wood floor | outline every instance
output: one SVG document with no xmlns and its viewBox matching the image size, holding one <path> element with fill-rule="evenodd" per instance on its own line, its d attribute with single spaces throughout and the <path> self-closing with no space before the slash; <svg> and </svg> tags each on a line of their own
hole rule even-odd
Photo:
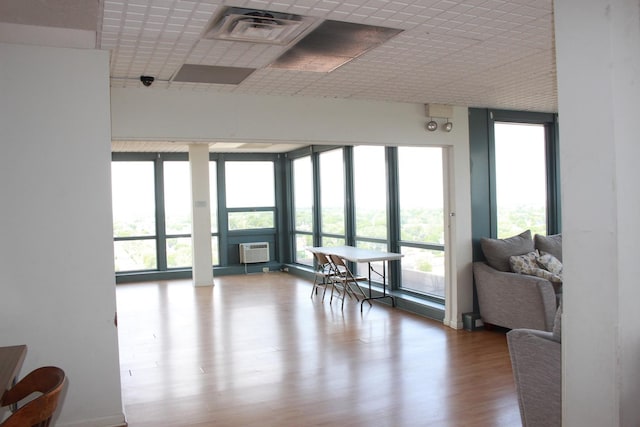
<svg viewBox="0 0 640 427">
<path fill-rule="evenodd" d="M 130 427 L 195 426 L 456 426 L 521 426 L 505 335 L 499 331 L 455 331 L 437 322 L 377 303 L 360 313 L 360 305 L 348 299 L 342 312 L 338 303 L 319 297 L 310 298 L 311 283 L 289 274 L 274 272 L 215 278 L 215 287 L 194 288 L 190 280 L 117 285 L 117 294 L 122 385 L 125 412 Z"/>
</svg>

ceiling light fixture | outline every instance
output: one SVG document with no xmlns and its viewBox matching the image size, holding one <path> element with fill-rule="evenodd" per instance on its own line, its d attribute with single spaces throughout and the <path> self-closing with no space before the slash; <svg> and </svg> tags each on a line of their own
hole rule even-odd
<svg viewBox="0 0 640 427">
<path fill-rule="evenodd" d="M 434 117 L 446 119 L 446 121 L 443 125 L 441 129 L 445 132 L 451 132 L 453 125 L 449 118 L 453 116 L 453 107 L 449 105 L 437 104 L 425 104 L 425 113 L 430 119 L 426 126 L 427 130 L 431 131 L 435 131 L 438 127 L 437 122 L 433 119 Z"/>
</svg>

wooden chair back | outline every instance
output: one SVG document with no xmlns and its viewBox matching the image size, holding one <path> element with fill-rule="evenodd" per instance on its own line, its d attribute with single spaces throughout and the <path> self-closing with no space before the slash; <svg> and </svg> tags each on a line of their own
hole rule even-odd
<svg viewBox="0 0 640 427">
<path fill-rule="evenodd" d="M 16 404 L 34 393 L 39 393 L 40 395 L 17 409 L 11 416 L 1 423 L 0 427 L 48 427 L 56 409 L 66 376 L 63 370 L 57 367 L 49 366 L 38 368 L 31 372 L 10 389 L 5 392 L 0 403 L 2 407 Z"/>
</svg>

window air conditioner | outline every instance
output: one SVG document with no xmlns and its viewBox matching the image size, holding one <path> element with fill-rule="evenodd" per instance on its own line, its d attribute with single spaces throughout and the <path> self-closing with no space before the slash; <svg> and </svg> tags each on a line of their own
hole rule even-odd
<svg viewBox="0 0 640 427">
<path fill-rule="evenodd" d="M 246 264 L 249 263 L 269 262 L 269 246 L 268 242 L 255 242 L 253 243 L 244 243 L 239 245 L 239 249 L 240 263 Z"/>
</svg>

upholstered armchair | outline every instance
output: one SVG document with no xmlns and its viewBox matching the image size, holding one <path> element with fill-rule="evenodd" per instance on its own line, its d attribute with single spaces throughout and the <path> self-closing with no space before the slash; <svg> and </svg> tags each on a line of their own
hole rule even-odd
<svg viewBox="0 0 640 427">
<path fill-rule="evenodd" d="M 485 260 L 473 263 L 474 279 L 477 293 L 480 315 L 485 325 L 493 325 L 511 329 L 525 328 L 546 331 L 551 331 L 562 288 L 558 275 L 552 273 L 536 263 L 540 259 L 539 254 L 548 254 L 546 258 L 554 258 L 557 263 L 561 258 L 561 236 L 535 236 L 535 241 L 531 236 L 531 232 L 527 230 L 519 235 L 504 239 L 482 239 L 481 244 Z M 513 261 L 525 262 L 525 268 Z M 516 272 L 513 267 L 521 267 Z"/>
<path fill-rule="evenodd" d="M 561 306 L 557 312 L 552 332 L 527 329 L 515 329 L 507 332 L 507 338 L 523 427 L 560 427 L 562 422 L 561 373 Z"/>
</svg>

